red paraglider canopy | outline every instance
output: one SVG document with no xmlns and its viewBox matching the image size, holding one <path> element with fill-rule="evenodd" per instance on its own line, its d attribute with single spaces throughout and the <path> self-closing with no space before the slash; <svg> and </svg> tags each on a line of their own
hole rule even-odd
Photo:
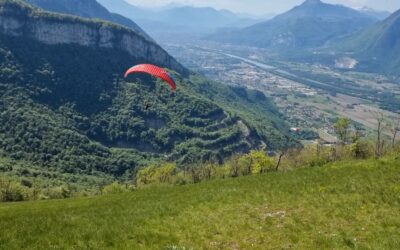
<svg viewBox="0 0 400 250">
<path fill-rule="evenodd" d="M 125 79 L 129 75 L 135 73 L 145 73 L 162 79 L 168 83 L 174 91 L 175 89 L 176 91 L 176 84 L 172 78 L 166 70 L 157 66 L 149 64 L 141 64 L 139 65 L 133 66 L 133 67 L 127 70 L 125 74 Z"/>
</svg>

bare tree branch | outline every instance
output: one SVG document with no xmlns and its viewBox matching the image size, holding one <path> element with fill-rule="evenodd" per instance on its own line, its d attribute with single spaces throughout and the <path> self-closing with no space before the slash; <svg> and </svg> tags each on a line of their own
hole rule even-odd
<svg viewBox="0 0 400 250">
<path fill-rule="evenodd" d="M 377 136 L 375 153 L 376 157 L 381 157 L 383 154 L 383 150 L 384 142 L 382 139 L 382 133 L 384 125 L 384 115 L 382 112 L 378 112 L 376 115 L 377 127 Z"/>
<path fill-rule="evenodd" d="M 398 132 L 400 132 L 400 116 L 396 117 L 398 118 L 394 118 L 394 122 L 392 124 L 392 148 L 395 148 L 396 142 L 396 140 Z"/>
</svg>

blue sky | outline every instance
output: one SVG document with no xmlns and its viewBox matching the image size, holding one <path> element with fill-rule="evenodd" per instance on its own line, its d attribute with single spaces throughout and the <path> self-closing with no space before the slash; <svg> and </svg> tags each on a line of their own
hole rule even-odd
<svg viewBox="0 0 400 250">
<path fill-rule="evenodd" d="M 296 5 L 300 4 L 305 0 L 171 0 L 125 0 L 135 5 L 150 7 L 153 6 L 161 6 L 166 5 L 172 2 L 188 5 L 203 6 L 211 6 L 220 9 L 227 9 L 241 13 L 249 13 L 259 15 L 270 13 L 280 13 L 285 11 Z M 379 10 L 387 10 L 392 12 L 400 8 L 400 0 L 323 0 L 324 2 L 331 3 L 340 4 L 352 7 L 360 7 L 367 6 Z"/>
</svg>

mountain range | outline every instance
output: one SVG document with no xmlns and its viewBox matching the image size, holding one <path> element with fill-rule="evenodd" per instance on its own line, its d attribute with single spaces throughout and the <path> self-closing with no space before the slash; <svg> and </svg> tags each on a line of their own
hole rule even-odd
<svg viewBox="0 0 400 250">
<path fill-rule="evenodd" d="M 344 6 L 328 4 L 324 3 L 319 0 L 307 0 L 302 4 L 293 8 L 287 12 L 277 16 L 271 20 L 264 22 L 242 29 L 221 33 L 217 33 L 209 37 L 210 39 L 222 42 L 237 44 L 254 46 L 284 51 L 292 49 L 302 49 L 320 47 L 333 38 L 343 36 L 355 32 L 372 24 L 377 21 L 377 19 L 353 9 Z"/>
<path fill-rule="evenodd" d="M 200 7 L 173 5 L 159 9 L 145 9 L 134 6 L 122 0 L 99 0 L 97 1 L 111 11 L 120 14 L 133 20 L 154 37 L 162 41 L 166 40 L 171 41 L 175 41 L 183 39 L 188 39 L 188 37 L 194 37 L 199 38 L 207 34 L 210 34 L 222 28 L 242 28 L 256 23 L 261 21 L 261 19 L 244 17 L 227 10 L 219 10 L 209 7 Z"/>
</svg>

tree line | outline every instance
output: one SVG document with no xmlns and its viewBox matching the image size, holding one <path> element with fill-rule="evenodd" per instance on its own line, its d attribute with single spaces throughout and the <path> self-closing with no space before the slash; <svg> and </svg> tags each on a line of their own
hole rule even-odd
<svg viewBox="0 0 400 250">
<path fill-rule="evenodd" d="M 400 157 L 400 142 L 396 140 L 400 130 L 400 119 L 391 123 L 385 122 L 384 116 L 378 116 L 378 123 L 375 140 L 368 139 L 361 134 L 348 118 L 341 118 L 333 125 L 339 140 L 334 144 L 325 145 L 319 139 L 313 144 L 303 147 L 293 148 L 289 137 L 286 142 L 288 146 L 280 151 L 272 153 L 265 150 L 254 150 L 245 154 L 236 154 L 223 163 L 209 162 L 202 164 L 195 163 L 182 167 L 173 162 L 157 163 L 138 169 L 130 181 L 114 182 L 107 185 L 103 185 L 93 192 L 80 191 L 73 187 L 66 185 L 58 187 L 42 187 L 27 180 L 15 181 L 0 175 L 0 201 L 17 201 L 47 199 L 57 199 L 99 194 L 115 194 L 133 191 L 151 185 L 179 185 L 194 184 L 215 179 L 235 178 L 243 176 L 265 174 L 282 170 L 283 171 L 307 167 L 321 167 L 332 162 L 374 158 L 378 159 L 384 157 Z M 389 137 L 383 135 L 383 128 L 390 126 L 393 135 Z"/>
</svg>

